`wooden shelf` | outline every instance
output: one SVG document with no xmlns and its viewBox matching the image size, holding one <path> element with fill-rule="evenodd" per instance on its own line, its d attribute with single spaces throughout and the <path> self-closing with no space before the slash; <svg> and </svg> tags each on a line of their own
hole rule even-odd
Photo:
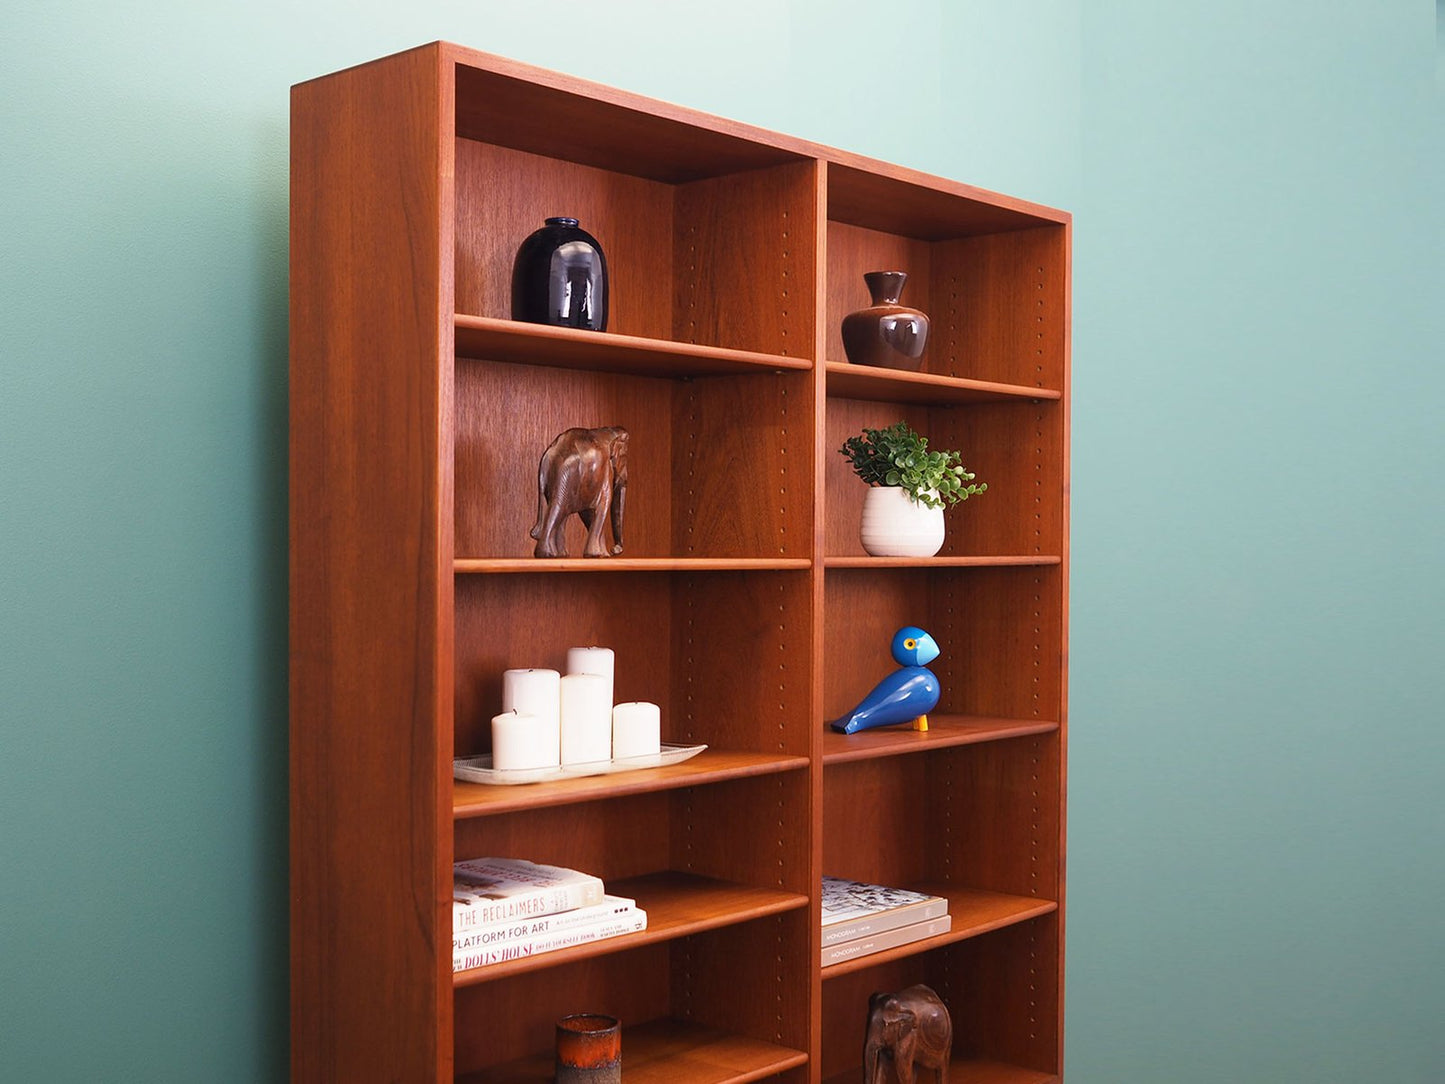
<svg viewBox="0 0 1445 1084">
<path fill-rule="evenodd" d="M 641 932 L 453 974 L 454 985 L 463 986 L 493 981 L 533 971 L 670 940 L 808 906 L 808 897 L 778 890 L 747 886 L 676 871 L 663 872 L 608 882 L 608 893 L 637 900 L 637 906 L 648 913 L 648 928 Z"/>
<path fill-rule="evenodd" d="M 730 1034 L 675 1020 L 657 1020 L 638 1025 L 623 1024 L 622 1043 L 623 1067 L 628 1084 L 737 1084 L 758 1080 L 808 1062 L 806 1053 L 756 1039 Z M 502 1065 L 490 1070 L 458 1077 L 457 1084 L 551 1084 L 554 1072 L 554 1055 L 550 1052 Z"/>
<path fill-rule="evenodd" d="M 997 1061 L 971 1059 L 954 1057 L 949 1064 L 949 1084 L 1058 1084 L 1061 1079 L 1058 1075 L 1024 1068 Z M 824 1084 L 863 1084 L 861 1066 L 858 1070 L 829 1076 Z"/>
<path fill-rule="evenodd" d="M 458 819 L 514 812 L 518 810 L 587 802 L 714 783 L 743 778 L 799 770 L 808 767 L 808 758 L 709 749 L 680 764 L 557 781 L 514 785 L 492 785 L 455 781 L 453 785 L 453 814 Z"/>
<path fill-rule="evenodd" d="M 291 1079 L 505 1084 L 549 1079 L 551 1026 L 565 1012 L 600 1006 L 623 1019 L 629 1082 L 657 1084 L 826 1079 L 857 1066 L 868 990 L 924 980 L 946 994 L 955 1027 L 954 1084 L 1043 1084 L 1062 1064 L 1066 789 L 1071 221 L 1069 214 L 439 41 L 293 87 L 290 291 L 290 755 L 291 817 Z M 510 787 L 455 782 L 453 756 L 487 749 L 507 668 L 557 665 L 580 642 L 614 647 L 617 699 L 658 702 L 668 737 L 709 745 L 697 758 L 660 768 Z M 443 956 L 453 920 L 446 887 L 456 858 L 507 854 L 590 871 L 649 911 L 649 930 L 451 976 Z M 864 491 L 836 451 L 849 434 L 902 420 L 963 458 L 990 492 L 951 517 L 946 555 L 923 559 L 865 557 L 857 543 Z M 566 560 L 532 559 L 539 455 L 566 428 L 607 425 L 629 432 L 625 556 L 586 560 L 574 521 Z M 548 215 L 576 215 L 608 253 L 609 333 L 512 322 L 510 286 L 518 246 Z M 955 928 L 928 941 L 820 971 L 812 919 L 825 870 L 880 884 L 914 885 L 947 894 Z M 925 734 L 897 727 L 837 736 L 819 720 L 868 692 L 899 626 L 926 627 L 944 649 L 932 666 L 948 696 Z M 924 374 L 845 364 L 841 321 L 867 302 L 862 276 L 881 267 L 908 271 L 907 295 L 932 321 Z"/>
<path fill-rule="evenodd" d="M 858 957 L 821 969 L 825 980 L 978 936 L 1054 912 L 1059 908 L 1056 901 L 929 883 L 906 886 L 915 891 L 946 897 L 949 902 L 948 912 L 952 919 L 951 929 L 945 934 L 900 946 L 870 955 Z"/>
<path fill-rule="evenodd" d="M 810 558 L 648 558 L 619 556 L 602 558 L 567 558 L 541 559 L 529 557 L 513 558 L 459 558 L 454 561 L 454 571 L 458 574 L 505 573 L 520 574 L 577 573 L 677 572 L 738 571 L 776 571 L 807 570 L 813 565 Z"/>
<path fill-rule="evenodd" d="M 455 316 L 455 357 L 656 377 L 683 378 L 718 375 L 811 370 L 811 360 L 643 337 L 517 322 L 506 319 L 459 314 Z"/>
<path fill-rule="evenodd" d="M 869 400 L 933 406 L 987 402 L 1035 402 L 1060 400 L 1063 394 L 1059 390 L 952 377 L 933 374 L 859 366 L 846 362 L 829 361 L 826 365 L 826 389 L 828 397 Z"/>
<path fill-rule="evenodd" d="M 823 760 L 826 765 L 923 752 L 962 745 L 990 742 L 1058 731 L 1057 721 L 1012 719 L 940 714 L 929 714 L 929 731 L 915 731 L 905 725 L 876 728 L 849 735 L 826 729 L 823 739 Z"/>
<path fill-rule="evenodd" d="M 939 556 L 924 558 L 898 557 L 878 557 L 867 555 L 849 554 L 825 557 L 825 567 L 831 569 L 968 568 L 1053 566 L 1061 564 L 1061 556 L 1055 555 Z"/>
</svg>

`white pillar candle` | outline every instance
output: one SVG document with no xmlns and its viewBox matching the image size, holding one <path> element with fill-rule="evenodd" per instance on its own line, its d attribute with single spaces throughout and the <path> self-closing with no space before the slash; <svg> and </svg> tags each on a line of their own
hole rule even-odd
<svg viewBox="0 0 1445 1084">
<path fill-rule="evenodd" d="M 558 754 L 553 732 L 535 716 L 525 712 L 507 711 L 492 718 L 492 768 L 508 770 L 543 768 L 557 766 Z"/>
<path fill-rule="evenodd" d="M 658 705 L 648 702 L 628 702 L 615 705 L 613 709 L 613 756 L 617 759 L 659 754 L 660 750 L 660 709 Z"/>
<path fill-rule="evenodd" d="M 606 697 L 609 711 L 613 703 L 614 673 L 615 658 L 611 648 L 593 646 L 569 648 L 567 655 L 567 674 L 592 674 L 604 676 L 607 681 L 607 692 Z"/>
<path fill-rule="evenodd" d="M 541 740 L 552 744 L 552 758 L 547 764 L 559 764 L 562 742 L 561 736 L 562 708 L 562 675 L 555 670 L 509 670 L 502 674 L 502 710 L 523 712 L 537 717 L 537 725 L 542 729 Z"/>
<path fill-rule="evenodd" d="M 611 759 L 611 718 L 610 681 L 601 675 L 589 674 L 569 674 L 560 678 L 561 736 L 561 764 L 565 766 Z"/>
</svg>

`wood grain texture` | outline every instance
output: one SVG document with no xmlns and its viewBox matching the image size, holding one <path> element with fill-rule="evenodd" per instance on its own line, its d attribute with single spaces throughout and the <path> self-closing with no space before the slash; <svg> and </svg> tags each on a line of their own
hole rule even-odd
<svg viewBox="0 0 1445 1084">
<path fill-rule="evenodd" d="M 719 782 L 731 779 L 805 769 L 809 763 L 806 757 L 739 752 L 709 748 L 691 759 L 678 764 L 629 772 L 514 786 L 502 786 L 457 782 L 453 786 L 454 816 L 459 819 L 552 805 L 566 805 Z"/>
<path fill-rule="evenodd" d="M 297 1081 L 438 1080 L 451 1078 L 450 983 L 442 984 L 440 943 L 445 939 L 441 870 L 449 865 L 444 766 L 450 760 L 449 735 L 437 723 L 450 715 L 450 592 L 449 465 L 444 454 L 449 405 L 450 272 L 442 254 L 441 206 L 449 199 L 441 129 L 451 128 L 436 49 L 422 49 L 338 78 L 298 86 L 292 98 L 290 480 L 292 1078 Z"/>
<path fill-rule="evenodd" d="M 1061 1069 L 1068 611 L 1070 223 L 1067 213 L 443 43 L 299 86 L 294 92 L 292 285 L 293 1073 L 296 1080 L 453 1080 L 533 1080 L 548 1072 L 554 1020 L 581 1007 L 620 1015 L 632 1035 L 630 1081 L 856 1080 L 867 992 L 929 981 L 956 1015 L 955 1084 L 1041 1084 Z M 567 646 L 603 642 L 618 651 L 617 698 L 659 702 L 666 741 L 708 742 L 708 754 L 676 768 L 521 788 L 452 786 L 450 756 L 487 750 L 504 668 L 560 665 Z M 452 855 L 513 854 L 593 870 L 653 901 L 649 932 L 454 981 L 445 950 Z M 867 558 L 856 540 L 863 490 L 836 451 L 845 434 L 904 418 L 964 458 L 991 490 L 950 513 L 944 552 L 921 562 Z M 624 558 L 537 564 L 530 556 L 538 456 L 562 428 L 605 423 L 634 431 Z M 509 323 L 510 266 L 520 241 L 551 214 L 575 214 L 604 244 L 612 273 L 612 329 L 603 335 Z M 817 883 L 822 871 L 947 892 L 960 926 L 934 942 L 822 976 Z M 886 641 L 902 623 L 922 623 L 940 639 L 944 700 L 930 733 L 874 732 L 845 740 L 822 729 L 891 668 Z M 861 272 L 895 266 L 911 272 L 905 299 L 930 313 L 934 331 L 921 375 L 858 369 L 843 363 L 837 324 L 867 302 Z"/>
<path fill-rule="evenodd" d="M 456 318 L 456 356 L 545 366 L 675 378 L 812 368 L 808 359 L 621 334 L 514 322 L 509 319 L 458 314 Z"/>
<path fill-rule="evenodd" d="M 675 1020 L 660 1020 L 623 1027 L 623 1066 L 628 1084 L 740 1084 L 769 1077 L 785 1069 L 807 1063 L 805 1052 Z M 554 1078 L 554 1061 L 550 1052 L 459 1078 L 457 1084 L 551 1084 Z"/>
<path fill-rule="evenodd" d="M 747 886 L 675 871 L 663 871 L 642 876 L 607 880 L 609 894 L 637 900 L 637 906 L 648 914 L 648 927 L 644 931 L 458 973 L 453 977 L 456 986 L 498 981 L 541 968 L 554 968 L 595 956 L 621 952 L 791 910 L 806 909 L 807 896 Z"/>
<path fill-rule="evenodd" d="M 828 395 L 832 397 L 928 405 L 954 405 L 970 403 L 1019 400 L 1035 401 L 1060 399 L 1063 393 L 1055 390 L 952 377 L 924 372 L 917 373 L 853 365 L 847 362 L 828 361 L 826 375 Z"/>
</svg>

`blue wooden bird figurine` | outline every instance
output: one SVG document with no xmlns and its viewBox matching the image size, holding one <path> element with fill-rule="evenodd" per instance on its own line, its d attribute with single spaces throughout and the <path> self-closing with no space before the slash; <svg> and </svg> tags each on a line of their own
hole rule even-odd
<svg viewBox="0 0 1445 1084">
<path fill-rule="evenodd" d="M 877 684 L 854 709 L 830 724 L 835 731 L 851 734 L 867 729 L 912 721 L 916 730 L 927 730 L 927 715 L 939 702 L 941 691 L 939 679 L 925 664 L 938 657 L 941 651 L 932 636 L 920 627 L 906 626 L 897 631 L 891 645 L 893 657 L 901 666 Z"/>
</svg>

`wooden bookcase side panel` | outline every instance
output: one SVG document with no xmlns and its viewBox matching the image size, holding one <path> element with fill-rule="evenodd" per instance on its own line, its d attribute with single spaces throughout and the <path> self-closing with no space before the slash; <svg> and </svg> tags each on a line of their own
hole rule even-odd
<svg viewBox="0 0 1445 1084">
<path fill-rule="evenodd" d="M 805 161 L 693 182 L 676 188 L 672 296 L 674 340 L 800 358 L 812 357 L 815 301 L 812 285 L 817 257 L 815 241 L 817 162 Z M 667 298 L 657 295 L 653 303 L 663 305 Z"/>
<path fill-rule="evenodd" d="M 618 1017 L 626 1030 L 648 1021 L 675 1015 L 669 943 L 660 943 L 517 975 L 503 982 L 492 982 L 458 988 L 455 993 L 455 1062 L 458 1075 L 473 1073 L 529 1056 L 555 1050 L 555 1022 L 576 1012 L 600 1012 Z M 538 1083 L 552 1079 L 549 1071 Z"/>
<path fill-rule="evenodd" d="M 826 489 L 823 511 L 825 551 L 829 556 L 863 556 L 859 527 L 867 489 L 840 451 L 844 440 L 868 428 L 884 428 L 903 420 L 926 438 L 931 449 L 960 451 L 962 462 L 989 490 L 945 510 L 945 541 L 939 557 L 990 556 L 1061 556 L 1065 508 L 1062 496 L 1063 408 L 1059 402 L 1013 402 L 932 408 L 912 404 L 829 398 L 824 449 Z"/>
<path fill-rule="evenodd" d="M 675 742 L 807 757 L 812 751 L 812 720 L 816 707 L 811 697 L 812 593 L 808 574 L 795 572 L 709 573 L 676 577 L 673 615 L 672 720 L 664 714 L 664 730 Z"/>
<path fill-rule="evenodd" d="M 450 1080 L 450 982 L 436 948 L 450 921 L 444 910 L 443 869 L 449 869 L 451 680 L 450 539 L 449 386 L 450 260 L 442 257 L 450 192 L 442 132 L 450 130 L 449 101 L 435 48 L 425 48 L 293 89 L 291 135 L 290 541 L 292 1078 Z"/>
</svg>

